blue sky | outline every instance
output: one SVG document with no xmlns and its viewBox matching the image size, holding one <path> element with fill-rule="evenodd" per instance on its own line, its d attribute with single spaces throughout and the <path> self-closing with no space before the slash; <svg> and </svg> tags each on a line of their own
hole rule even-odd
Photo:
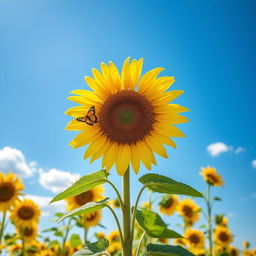
<svg viewBox="0 0 256 256">
<path fill-rule="evenodd" d="M 256 246 L 255 235 L 256 223 L 255 219 L 256 203 L 256 170 L 251 164 L 256 157 L 255 138 L 256 111 L 255 66 L 256 54 L 255 17 L 256 5 L 255 1 L 131 1 L 127 2 L 113 1 L 36 1 L 0 0 L 0 114 L 1 118 L 0 149 L 0 164 L 11 164 L 15 161 L 23 161 L 23 175 L 25 171 L 29 175 L 34 170 L 31 176 L 24 179 L 27 194 L 46 197 L 54 197 L 53 187 L 62 186 L 49 180 L 48 172 L 54 168 L 70 173 L 63 178 L 69 179 L 74 174 L 82 175 L 100 169 L 100 161 L 90 166 L 88 161 L 83 161 L 83 149 L 73 150 L 66 145 L 76 133 L 63 130 L 70 118 L 63 113 L 68 108 L 74 105 L 65 99 L 73 89 L 87 88 L 82 76 L 91 74 L 91 68 L 98 67 L 101 62 L 114 61 L 119 67 L 127 56 L 134 58 L 144 57 L 144 72 L 159 65 L 166 69 L 163 74 L 176 76 L 176 81 L 172 88 L 185 90 L 185 94 L 176 101 L 192 110 L 185 115 L 192 121 L 179 127 L 188 135 L 185 139 L 177 139 L 178 150 L 168 149 L 170 159 L 158 159 L 158 166 L 152 170 L 189 184 L 200 190 L 204 190 L 204 183 L 198 174 L 200 166 L 213 165 L 222 174 L 225 181 L 225 188 L 215 188 L 216 194 L 224 200 L 216 205 L 215 212 L 228 214 L 230 221 L 230 227 L 235 236 L 235 244 L 241 247 L 241 243 L 246 239 Z M 207 152 L 207 146 L 220 141 L 227 146 L 227 151 L 214 157 Z M 42 228 L 49 226 L 50 216 L 43 218 Z M 112 179 L 118 184 L 120 180 L 113 170 Z M 136 176 L 133 174 L 132 183 L 137 188 Z M 244 148 L 241 153 L 235 153 L 238 147 Z M 139 176 L 147 171 L 141 170 Z M 112 195 L 108 188 L 106 194 Z M 109 220 L 111 229 L 114 224 Z M 45 179 L 40 181 L 44 173 Z M 202 201 L 196 200 L 202 205 Z"/>
</svg>

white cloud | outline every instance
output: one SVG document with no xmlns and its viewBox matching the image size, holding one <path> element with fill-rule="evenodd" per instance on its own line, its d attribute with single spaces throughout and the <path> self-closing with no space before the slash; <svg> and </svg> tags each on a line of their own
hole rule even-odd
<svg viewBox="0 0 256 256">
<path fill-rule="evenodd" d="M 217 156 L 222 153 L 227 152 L 232 150 L 232 147 L 227 146 L 225 143 L 221 142 L 216 142 L 218 143 L 214 143 L 207 146 L 207 150 L 211 156 Z"/>
<path fill-rule="evenodd" d="M 245 148 L 241 147 L 237 147 L 235 150 L 235 154 L 238 154 L 245 151 Z"/>
<path fill-rule="evenodd" d="M 10 172 L 15 173 L 20 176 L 26 178 L 32 176 L 33 174 L 37 169 L 37 163 L 33 161 L 34 162 L 27 162 L 24 155 L 20 150 L 6 146 L 2 149 L 0 149 L 0 170 L 5 173 Z"/>
<path fill-rule="evenodd" d="M 255 168 L 256 168 L 256 159 L 252 161 L 252 167 Z"/>
<path fill-rule="evenodd" d="M 49 204 L 52 198 L 51 197 L 47 197 L 35 195 L 27 194 L 29 195 L 24 196 L 24 198 L 32 199 L 35 203 L 39 205 L 39 206 L 42 211 L 42 216 L 48 216 L 53 213 L 62 212 L 66 211 L 65 210 L 65 202 L 63 201 L 59 201 L 52 204 Z"/>
<path fill-rule="evenodd" d="M 70 186 L 72 183 L 80 178 L 80 175 L 78 174 L 73 174 L 69 172 L 64 171 L 53 168 L 46 172 L 44 171 L 40 171 L 39 183 L 46 189 L 52 191 L 53 193 L 57 193 L 61 192 Z"/>
</svg>

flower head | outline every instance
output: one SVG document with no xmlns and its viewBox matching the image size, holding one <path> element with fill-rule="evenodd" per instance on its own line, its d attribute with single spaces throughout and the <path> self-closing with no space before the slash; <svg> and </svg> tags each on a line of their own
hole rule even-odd
<svg viewBox="0 0 256 256">
<path fill-rule="evenodd" d="M 209 185 L 216 186 L 223 186 L 224 181 L 222 179 L 221 175 L 219 175 L 214 167 L 211 167 L 209 166 L 205 168 L 201 168 L 202 172 L 200 173 L 204 178 L 204 179 Z"/>
<path fill-rule="evenodd" d="M 199 230 L 193 229 L 188 229 L 185 233 L 184 237 L 186 238 L 189 245 L 190 246 L 193 248 L 200 248 L 204 247 L 204 240 L 205 240 L 203 232 Z"/>
<path fill-rule="evenodd" d="M 35 241 L 36 237 L 37 237 L 38 229 L 37 224 L 35 223 L 33 223 L 29 226 L 18 226 L 17 231 L 17 232 L 21 238 L 22 237 L 25 240 L 26 244 L 30 244 L 31 242 Z"/>
<path fill-rule="evenodd" d="M 121 74 L 112 62 L 101 64 L 101 72 L 96 69 L 92 69 L 93 77 L 85 77 L 86 82 L 94 92 L 86 90 L 77 90 L 70 92 L 78 96 L 71 96 L 67 98 L 81 105 L 70 109 L 65 113 L 75 118 L 66 126 L 66 130 L 82 131 L 69 143 L 74 149 L 89 144 L 84 156 L 85 159 L 91 157 L 91 163 L 102 156 L 102 167 L 109 171 L 115 163 L 118 175 L 123 175 L 131 162 L 134 172 L 138 173 L 141 161 L 147 169 L 151 169 L 152 164 L 156 164 L 155 153 L 163 157 L 168 158 L 167 153 L 163 144 L 176 147 L 175 142 L 169 137 L 184 137 L 185 135 L 173 125 L 188 122 L 187 118 L 178 114 L 189 110 L 177 104 L 167 104 L 183 94 L 183 90 L 170 91 L 166 91 L 175 81 L 173 77 L 169 76 L 157 77 L 164 68 L 156 68 L 148 72 L 141 77 L 143 59 L 130 61 L 128 57 L 123 65 Z"/>
<path fill-rule="evenodd" d="M 22 184 L 20 179 L 18 179 L 16 175 L 11 173 L 9 173 L 5 175 L 2 173 L 0 173 L 0 211 L 5 211 L 10 210 L 10 209 L 17 201 L 18 197 L 20 194 L 21 190 L 23 190 L 23 184 Z"/>
<path fill-rule="evenodd" d="M 21 228 L 30 227 L 35 223 L 38 223 L 41 212 L 38 205 L 32 200 L 28 199 L 25 199 L 18 202 L 15 207 L 11 212 L 10 218 L 14 224 L 18 227 L 23 227 Z"/>
<path fill-rule="evenodd" d="M 164 197 L 163 197 L 159 204 L 159 209 L 160 213 L 168 215 L 172 215 L 175 211 L 179 202 L 178 201 L 178 196 L 174 195 L 168 195 Z"/>
<path fill-rule="evenodd" d="M 227 246 L 233 241 L 233 237 L 230 231 L 227 227 L 219 226 L 218 225 L 214 231 L 214 239 L 219 245 L 223 246 Z"/>
</svg>

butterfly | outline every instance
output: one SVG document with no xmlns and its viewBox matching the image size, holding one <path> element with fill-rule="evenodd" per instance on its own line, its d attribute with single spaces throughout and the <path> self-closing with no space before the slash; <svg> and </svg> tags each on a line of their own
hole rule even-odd
<svg viewBox="0 0 256 256">
<path fill-rule="evenodd" d="M 97 123 L 98 120 L 96 115 L 95 106 L 91 106 L 86 115 L 82 117 L 79 117 L 75 120 L 82 122 L 84 122 L 89 125 L 92 126 L 96 123 Z"/>
</svg>

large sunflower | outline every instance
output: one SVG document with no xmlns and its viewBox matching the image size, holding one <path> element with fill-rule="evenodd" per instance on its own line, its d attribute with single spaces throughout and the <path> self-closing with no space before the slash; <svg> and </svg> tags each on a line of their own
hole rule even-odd
<svg viewBox="0 0 256 256">
<path fill-rule="evenodd" d="M 203 232 L 199 230 L 193 229 L 188 229 L 185 233 L 184 237 L 186 238 L 189 245 L 193 248 L 200 248 L 204 247 L 204 242 L 205 240 Z"/>
<path fill-rule="evenodd" d="M 15 207 L 11 212 L 10 218 L 15 225 L 15 226 L 20 227 L 29 227 L 34 223 L 38 223 L 41 212 L 38 206 L 33 200 L 27 199 L 22 199 L 24 200 L 18 202 Z"/>
<path fill-rule="evenodd" d="M 20 179 L 18 179 L 16 175 L 11 173 L 7 173 L 5 176 L 1 171 L 0 176 L 0 211 L 5 211 L 10 210 L 10 208 L 14 205 L 17 200 L 19 195 L 20 195 L 21 190 L 23 190 L 23 184 L 22 184 Z"/>
<path fill-rule="evenodd" d="M 87 229 L 91 227 L 94 227 L 98 225 L 102 218 L 101 210 L 96 210 L 98 211 L 95 211 L 89 214 L 85 214 L 84 219 L 85 226 Z"/>
<path fill-rule="evenodd" d="M 211 185 L 216 186 L 223 186 L 224 181 L 222 179 L 221 175 L 217 173 L 216 169 L 213 167 L 209 166 L 205 168 L 201 168 L 201 173 L 200 173 L 203 177 L 206 182 Z"/>
<path fill-rule="evenodd" d="M 88 191 L 82 193 L 72 197 L 67 198 L 66 200 L 67 204 L 67 208 L 69 211 L 77 208 L 80 207 L 89 202 L 98 201 L 102 200 L 104 198 L 103 194 L 104 192 L 104 188 L 101 186 L 97 186 L 92 189 Z"/>
<path fill-rule="evenodd" d="M 160 213 L 168 215 L 172 215 L 175 211 L 179 202 L 178 201 L 178 196 L 174 195 L 168 195 L 164 197 L 163 197 L 159 204 L 159 209 Z"/>
<path fill-rule="evenodd" d="M 214 240 L 219 244 L 223 246 L 227 246 L 233 241 L 233 237 L 230 231 L 227 227 L 219 226 L 218 225 L 214 231 Z"/>
<path fill-rule="evenodd" d="M 195 222 L 199 220 L 200 216 L 200 208 L 192 199 L 188 198 L 185 198 L 181 201 L 180 201 L 177 207 L 177 211 L 185 220 L 189 226 L 193 225 Z"/>
<path fill-rule="evenodd" d="M 154 152 L 163 157 L 167 158 L 167 153 L 163 144 L 176 147 L 175 142 L 169 137 L 184 137 L 185 135 L 174 125 L 186 122 L 189 120 L 185 117 L 178 114 L 182 112 L 188 111 L 188 109 L 176 104 L 167 104 L 183 94 L 183 90 L 167 91 L 174 82 L 174 77 L 167 76 L 157 77 L 163 68 L 156 68 L 148 72 L 141 77 L 143 59 L 130 61 L 128 57 L 123 64 L 121 75 L 113 62 L 101 64 L 101 72 L 96 69 L 92 69 L 93 78 L 89 77 L 85 77 L 86 82 L 94 92 L 86 90 L 77 90 L 70 92 L 79 96 L 70 96 L 68 99 L 82 105 L 80 106 L 72 107 L 65 113 L 75 118 L 67 125 L 66 130 L 81 131 L 69 144 L 74 148 L 76 148 L 90 144 L 85 153 L 84 159 L 91 157 L 91 163 L 102 156 L 102 167 L 109 171 L 115 163 L 118 175 L 123 175 L 131 162 L 134 172 L 138 173 L 141 161 L 147 169 L 151 169 L 151 165 L 156 163 Z"/>
</svg>

